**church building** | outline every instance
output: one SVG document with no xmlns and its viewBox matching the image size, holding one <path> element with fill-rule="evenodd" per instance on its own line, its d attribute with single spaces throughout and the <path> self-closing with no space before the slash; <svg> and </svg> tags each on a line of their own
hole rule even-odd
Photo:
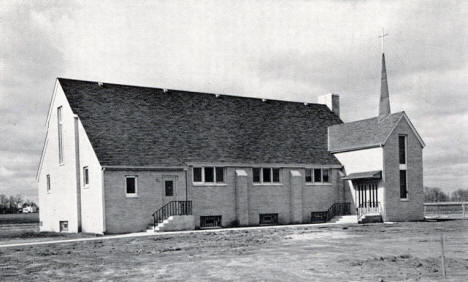
<svg viewBox="0 0 468 282">
<path fill-rule="evenodd" d="M 322 95 L 317 102 L 294 102 L 135 86 L 60 78 L 56 80 L 46 124 L 46 136 L 37 175 L 41 231 L 107 233 L 123 233 L 145 231 L 161 231 L 260 225 L 310 223 L 346 220 L 351 222 L 423 220 L 423 197 L 422 151 L 424 143 L 405 112 L 391 113 L 384 55 L 382 55 L 382 75 L 379 116 L 368 119 L 344 123 L 340 118 L 339 96 L 335 94 Z"/>
</svg>

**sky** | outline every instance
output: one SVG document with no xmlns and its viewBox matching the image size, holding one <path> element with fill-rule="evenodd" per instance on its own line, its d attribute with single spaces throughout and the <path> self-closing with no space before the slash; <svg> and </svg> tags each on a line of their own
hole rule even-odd
<svg viewBox="0 0 468 282">
<path fill-rule="evenodd" d="M 37 201 L 37 185 L 35 177 L 45 136 L 45 122 L 56 76 L 60 77 L 176 89 L 308 102 L 316 102 L 318 96 L 331 92 L 340 94 L 341 116 L 345 122 L 377 116 L 380 85 L 381 42 L 378 37 L 384 27 L 386 33 L 385 50 L 392 112 L 405 110 L 427 145 L 424 150 L 424 185 L 439 188 L 449 192 L 459 188 L 468 188 L 468 69 L 467 60 L 468 1 L 137 1 L 24 1 L 2 0 L 0 4 L 0 143 L 0 194 L 22 194 L 27 198 Z"/>
</svg>

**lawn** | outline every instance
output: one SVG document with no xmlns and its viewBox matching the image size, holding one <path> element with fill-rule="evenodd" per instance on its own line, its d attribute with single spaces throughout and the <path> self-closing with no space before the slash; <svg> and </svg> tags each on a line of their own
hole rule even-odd
<svg viewBox="0 0 468 282">
<path fill-rule="evenodd" d="M 309 225 L 296 228 L 227 230 L 222 232 L 210 232 L 94 241 L 23 247 L 0 248 L 0 280 L 129 280 L 140 281 L 144 280 L 201 281 L 213 280 L 220 281 L 236 280 L 241 281 L 265 280 L 272 281 L 397 281 L 405 280 L 436 281 L 441 280 L 440 255 L 440 233 L 446 234 L 446 250 L 447 272 L 450 281 L 465 281 L 468 274 L 468 220 L 453 221 L 360 225 L 333 225 L 320 227 Z"/>
</svg>

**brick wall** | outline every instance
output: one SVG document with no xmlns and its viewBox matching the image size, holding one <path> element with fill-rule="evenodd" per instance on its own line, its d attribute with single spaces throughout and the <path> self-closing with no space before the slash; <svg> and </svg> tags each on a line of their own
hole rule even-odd
<svg viewBox="0 0 468 282">
<path fill-rule="evenodd" d="M 421 220 L 424 218 L 423 211 L 424 207 L 423 176 L 422 148 L 416 136 L 411 129 L 407 121 L 403 118 L 388 139 L 384 147 L 384 163 L 383 178 L 385 189 L 385 221 L 406 221 Z M 398 151 L 398 137 L 400 134 L 407 135 L 407 180 L 408 200 L 400 200 L 399 156 Z"/>
</svg>

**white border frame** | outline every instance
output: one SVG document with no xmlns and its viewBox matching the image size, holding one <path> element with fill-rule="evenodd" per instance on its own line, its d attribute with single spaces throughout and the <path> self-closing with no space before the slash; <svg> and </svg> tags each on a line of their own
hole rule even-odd
<svg viewBox="0 0 468 282">
<path fill-rule="evenodd" d="M 134 198 L 138 197 L 138 176 L 136 175 L 125 175 L 124 186 L 125 190 L 125 194 L 127 198 Z M 135 180 L 135 193 L 127 193 L 127 179 L 129 178 L 134 178 Z"/>
</svg>

